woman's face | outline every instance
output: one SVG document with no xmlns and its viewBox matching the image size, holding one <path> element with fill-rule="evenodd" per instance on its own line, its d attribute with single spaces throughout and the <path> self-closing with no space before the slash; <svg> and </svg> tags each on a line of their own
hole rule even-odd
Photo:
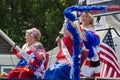
<svg viewBox="0 0 120 80">
<path fill-rule="evenodd" d="M 90 20 L 90 18 L 88 14 L 87 13 L 83 13 L 80 18 L 80 22 L 81 20 L 82 24 L 87 24 L 85 25 L 89 24 Z"/>
<path fill-rule="evenodd" d="M 35 41 L 35 40 L 34 36 L 29 33 L 26 33 L 25 36 L 25 40 L 27 43 L 31 43 Z"/>
</svg>

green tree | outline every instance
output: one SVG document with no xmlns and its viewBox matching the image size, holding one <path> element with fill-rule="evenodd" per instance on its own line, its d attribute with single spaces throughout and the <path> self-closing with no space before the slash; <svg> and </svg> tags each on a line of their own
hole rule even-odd
<svg viewBox="0 0 120 80">
<path fill-rule="evenodd" d="M 47 50 L 49 50 L 56 46 L 52 44 L 55 44 L 55 39 L 58 35 L 58 33 L 62 26 L 64 17 L 63 12 L 65 8 L 71 5 L 73 5 L 75 4 L 75 0 L 1 0 L 0 3 L 0 27 L 13 41 L 17 42 L 20 47 L 26 42 L 24 40 L 25 30 L 34 27 L 38 28 L 41 31 L 42 35 L 41 41 Z"/>
</svg>

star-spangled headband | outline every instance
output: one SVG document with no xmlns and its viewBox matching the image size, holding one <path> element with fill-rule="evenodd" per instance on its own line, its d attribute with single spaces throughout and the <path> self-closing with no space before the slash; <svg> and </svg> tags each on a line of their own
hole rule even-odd
<svg viewBox="0 0 120 80">
<path fill-rule="evenodd" d="M 105 11 L 106 10 L 106 6 L 78 6 L 77 5 L 68 7 L 64 10 L 64 14 L 66 18 L 72 20 L 70 21 L 75 21 L 76 20 L 76 16 L 73 14 L 71 13 L 74 11 L 83 12 L 87 11 L 87 12 L 95 10 L 99 11 L 97 10 L 101 10 Z"/>
</svg>

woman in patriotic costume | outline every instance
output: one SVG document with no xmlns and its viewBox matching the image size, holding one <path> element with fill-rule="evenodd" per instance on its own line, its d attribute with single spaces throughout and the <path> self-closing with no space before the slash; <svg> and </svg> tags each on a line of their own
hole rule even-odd
<svg viewBox="0 0 120 80">
<path fill-rule="evenodd" d="M 50 80 L 48 79 L 52 80 L 50 79 L 61 80 L 65 80 L 63 79 L 68 80 L 70 80 L 70 72 L 71 66 L 69 65 L 71 65 L 70 61 L 71 63 L 71 57 L 73 53 L 72 47 L 73 45 L 70 33 L 66 30 L 68 29 L 65 29 L 65 25 L 66 23 L 63 24 L 63 29 L 62 29 L 64 33 L 63 36 L 58 36 L 56 40 L 59 48 L 59 52 L 57 53 L 56 60 L 57 58 L 56 62 L 45 71 L 44 79 L 46 79 Z"/>
<path fill-rule="evenodd" d="M 84 44 L 87 49 L 89 49 L 88 57 L 85 64 L 84 65 L 83 69 L 81 69 L 81 76 L 84 77 L 100 77 L 100 63 L 98 55 L 99 51 L 99 46 L 100 40 L 99 36 L 95 33 L 94 26 L 93 22 L 94 24 L 94 19 L 92 15 L 91 14 L 87 12 L 83 12 L 80 17 L 81 25 L 78 26 L 78 28 L 82 31 L 80 32 L 84 35 L 82 36 L 85 36 L 86 40 L 83 40 Z M 88 31 L 88 33 L 85 33 L 85 31 Z"/>
<path fill-rule="evenodd" d="M 90 26 L 88 30 L 88 28 L 83 30 L 80 30 L 79 26 L 76 26 L 78 30 L 78 31 L 80 34 L 81 41 L 83 41 L 83 43 L 87 49 L 89 49 L 88 57 L 89 59 L 93 59 L 97 56 L 96 55 L 98 52 L 99 51 L 98 48 L 97 48 L 100 42 L 98 35 L 97 36 L 94 32 L 94 28 L 93 30 Z M 74 21 L 76 20 L 76 16 L 71 13 L 72 12 L 74 11 L 83 12 L 95 10 L 98 10 L 105 11 L 106 7 L 107 6 L 70 6 L 72 7 L 67 7 L 69 8 L 65 9 L 64 13 L 67 19 L 72 20 L 70 21 Z M 85 53 L 82 53 L 80 54 L 76 47 L 78 46 L 74 46 L 73 55 L 74 56 L 76 56 L 75 58 L 73 57 L 73 80 L 77 80 L 81 79 L 79 77 L 79 72 L 77 72 L 77 70 L 79 71 L 78 68 L 79 70 L 78 63 L 75 61 L 79 61 L 80 62 L 78 57 L 80 56 L 78 55 L 82 55 Z M 79 39 L 76 38 L 75 40 L 76 35 L 74 35 L 74 33 L 71 28 L 71 26 L 70 26 L 67 28 L 74 37 L 73 43 L 76 45 L 76 41 Z M 99 62 L 98 58 L 94 60 L 95 62 L 95 66 L 93 62 L 93 64 L 90 64 L 93 66 L 94 65 L 95 68 L 96 66 L 95 67 L 96 64 L 99 68 Z M 90 22 L 89 21 L 89 25 L 90 23 L 93 28 L 92 24 L 94 23 Z M 83 56 L 79 57 L 82 58 L 82 57 Z M 82 16 L 85 17 L 87 16 Z M 84 64 L 80 64 L 82 65 Z M 79 66 L 81 67 L 83 66 Z M 99 75 L 99 72 L 98 73 Z"/>
<path fill-rule="evenodd" d="M 67 8 L 64 11 L 65 18 L 66 22 L 66 27 L 64 28 L 65 32 L 64 32 L 64 36 L 60 41 L 60 45 L 59 43 L 60 49 L 57 55 L 57 59 L 56 63 L 51 66 L 51 67 L 46 70 L 44 77 L 44 79 L 48 79 L 63 80 L 61 79 L 65 80 L 69 80 L 71 79 L 76 80 L 80 80 L 80 65 L 81 55 L 85 53 L 81 53 L 82 51 L 82 46 L 80 46 L 81 41 L 80 39 L 80 35 L 81 35 L 80 31 L 77 26 L 77 25 L 74 24 L 75 19 L 76 21 L 76 16 L 73 14 L 71 13 L 74 11 L 78 11 L 82 12 L 88 10 L 86 11 L 95 10 L 105 10 L 105 7 L 103 6 L 98 7 L 96 6 L 71 6 Z M 85 36 L 86 39 L 90 39 L 86 37 L 90 36 L 92 37 L 93 35 L 86 30 L 85 29 L 84 33 L 88 35 L 87 36 Z M 90 57 L 92 57 L 95 55 L 93 54 L 89 54 Z M 66 32 L 70 35 L 66 35 L 65 31 Z"/>
<path fill-rule="evenodd" d="M 17 49 L 13 48 L 12 47 L 12 51 L 20 60 L 15 68 L 10 71 L 7 77 L 8 78 L 15 78 L 19 79 L 24 78 L 34 78 L 41 79 L 43 77 L 44 69 L 44 62 L 46 58 L 45 55 L 46 57 L 46 51 L 44 49 L 43 44 L 42 46 L 41 42 L 39 42 L 41 35 L 40 31 L 38 29 L 34 28 L 26 30 L 25 40 L 26 42 L 23 46 L 21 52 L 18 52 Z"/>
</svg>

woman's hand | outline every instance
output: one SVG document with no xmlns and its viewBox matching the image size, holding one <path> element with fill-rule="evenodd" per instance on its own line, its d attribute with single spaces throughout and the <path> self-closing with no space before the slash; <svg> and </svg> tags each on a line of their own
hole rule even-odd
<svg viewBox="0 0 120 80">
<path fill-rule="evenodd" d="M 36 55 L 36 59 L 39 60 L 39 61 L 44 59 L 44 55 L 45 53 L 41 51 L 42 52 L 37 52 Z"/>
<path fill-rule="evenodd" d="M 28 63 L 31 64 L 36 67 L 39 67 L 38 64 L 35 59 L 31 59 L 31 61 L 30 59 Z"/>
<path fill-rule="evenodd" d="M 18 52 L 18 50 L 17 49 L 12 47 L 11 50 L 11 51 L 13 54 L 17 54 Z"/>
</svg>

